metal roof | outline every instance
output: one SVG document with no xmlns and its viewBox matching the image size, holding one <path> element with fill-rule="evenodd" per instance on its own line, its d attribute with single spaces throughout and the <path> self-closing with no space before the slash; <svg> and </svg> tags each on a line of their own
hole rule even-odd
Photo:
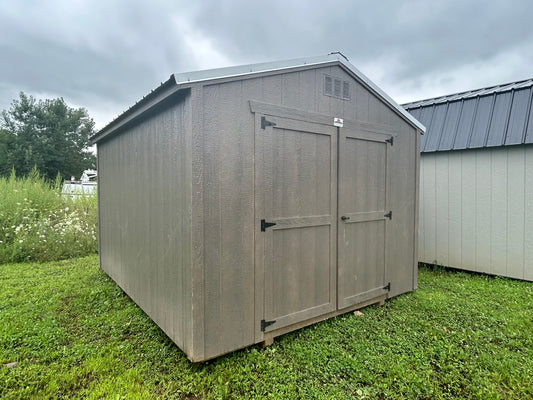
<svg viewBox="0 0 533 400">
<path fill-rule="evenodd" d="M 533 78 L 520 81 L 423 100 L 404 104 L 403 107 L 428 128 L 421 141 L 421 152 L 429 152 L 479 148 L 533 143 Z"/>
<path fill-rule="evenodd" d="M 355 67 L 340 53 L 336 52 L 329 55 L 272 62 L 237 66 L 214 69 L 172 74 L 169 79 L 124 112 L 94 135 L 91 139 L 94 143 L 111 133 L 136 116 L 140 111 L 144 112 L 156 101 L 161 101 L 160 97 L 165 97 L 172 94 L 181 89 L 188 89 L 194 83 L 221 79 L 236 78 L 262 73 L 281 71 L 310 66 L 332 65 L 339 63 L 349 72 L 395 110 L 408 121 L 424 133 L 426 128 L 416 119 Z"/>
</svg>

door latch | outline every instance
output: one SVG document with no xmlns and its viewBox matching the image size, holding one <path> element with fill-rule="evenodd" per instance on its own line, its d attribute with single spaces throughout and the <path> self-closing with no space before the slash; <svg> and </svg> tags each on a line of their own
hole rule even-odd
<svg viewBox="0 0 533 400">
<path fill-rule="evenodd" d="M 341 216 L 341 220 L 345 221 L 350 219 L 350 217 L 346 216 Z"/>
</svg>

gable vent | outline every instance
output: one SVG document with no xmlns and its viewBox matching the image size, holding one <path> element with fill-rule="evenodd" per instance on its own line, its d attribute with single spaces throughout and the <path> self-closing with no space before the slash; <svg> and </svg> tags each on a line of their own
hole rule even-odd
<svg viewBox="0 0 533 400">
<path fill-rule="evenodd" d="M 333 78 L 331 77 L 326 75 L 324 81 L 324 94 L 327 95 L 333 95 Z"/>
<path fill-rule="evenodd" d="M 339 78 L 330 76 L 328 75 L 324 75 L 324 95 L 338 98 L 348 100 L 350 99 L 350 81 L 345 81 Z"/>
<path fill-rule="evenodd" d="M 346 99 L 350 99 L 350 86 L 349 82 L 344 81 L 343 84 L 343 90 L 342 97 Z"/>
</svg>

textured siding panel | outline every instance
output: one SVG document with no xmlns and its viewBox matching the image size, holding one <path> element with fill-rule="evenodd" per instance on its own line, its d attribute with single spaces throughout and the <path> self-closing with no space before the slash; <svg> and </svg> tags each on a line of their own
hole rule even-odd
<svg viewBox="0 0 533 400">
<path fill-rule="evenodd" d="M 472 177 L 475 177 L 476 165 L 475 157 L 462 157 L 461 186 L 461 200 L 462 204 L 461 211 L 461 220 L 462 256 L 462 265 L 469 265 L 472 270 L 476 270 L 476 205 L 475 201 L 476 189 L 475 180 L 474 183 Z M 441 222 L 437 220 L 435 227 Z"/>
<path fill-rule="evenodd" d="M 508 151 L 495 151 L 486 153 L 492 156 L 491 185 L 491 191 L 486 191 L 487 195 L 491 195 L 491 210 L 490 217 L 492 222 L 490 246 L 489 250 L 491 255 L 491 265 L 488 272 L 499 275 L 505 275 L 507 270 L 507 230 L 508 199 L 507 167 Z M 479 184 L 483 184 L 483 182 L 475 182 Z"/>
<path fill-rule="evenodd" d="M 461 235 L 462 215 L 462 152 L 450 152 L 448 155 L 448 219 L 449 253 L 449 265 L 456 266 L 462 265 L 462 239 Z M 427 228 L 432 230 L 432 227 Z M 421 158 L 424 160 L 425 156 Z"/>
<path fill-rule="evenodd" d="M 533 281 L 533 146 L 514 146 L 458 152 L 428 153 L 421 158 L 421 180 L 419 258 L 421 262 L 435 263 L 463 269 Z"/>
<path fill-rule="evenodd" d="M 524 279 L 531 281 L 533 281 L 533 203 L 533 151 L 529 148 L 525 150 L 524 158 L 525 162 L 525 168 L 524 179 L 525 183 L 524 188 L 524 247 Z"/>
<path fill-rule="evenodd" d="M 191 245 L 190 134 L 186 122 L 189 102 L 185 99 L 139 123 L 128 131 L 98 145 L 100 246 L 101 267 L 184 351 L 192 352 L 192 322 Z"/>
<path fill-rule="evenodd" d="M 507 242 L 506 246 L 507 250 L 507 267 L 506 276 L 520 279 L 524 279 L 524 229 L 525 211 L 524 207 L 525 193 L 524 171 L 525 159 L 525 150 L 522 146 L 521 148 L 513 148 L 509 152 L 507 163 L 508 203 L 507 223 L 508 229 Z"/>
<path fill-rule="evenodd" d="M 253 229 L 254 214 L 253 135 L 254 123 L 244 96 L 257 96 L 261 91 L 260 81 L 237 81 L 224 84 L 204 87 L 203 92 L 204 183 L 203 187 L 204 241 L 205 310 L 204 317 L 205 357 L 212 357 L 254 343 L 254 312 Z"/>
</svg>

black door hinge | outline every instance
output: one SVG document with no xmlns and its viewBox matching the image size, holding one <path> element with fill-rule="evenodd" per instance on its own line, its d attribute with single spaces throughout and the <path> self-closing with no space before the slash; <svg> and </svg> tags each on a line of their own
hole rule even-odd
<svg viewBox="0 0 533 400">
<path fill-rule="evenodd" d="M 394 139 L 392 135 L 390 138 L 385 140 L 385 142 L 390 143 L 391 146 L 393 146 Z"/>
<path fill-rule="evenodd" d="M 261 321 L 261 331 L 264 332 L 267 327 L 275 323 L 276 321 L 277 320 L 265 321 L 264 319 L 262 320 Z"/>
<path fill-rule="evenodd" d="M 270 222 L 266 222 L 265 218 L 264 220 L 263 218 L 261 221 L 261 231 L 264 232 L 265 232 L 267 228 L 277 225 L 276 223 Z"/>
<path fill-rule="evenodd" d="M 391 284 L 390 282 L 385 286 L 384 285 L 383 289 L 389 291 L 390 293 L 391 288 Z"/>
<path fill-rule="evenodd" d="M 266 117 L 262 116 L 261 119 L 261 129 L 265 129 L 268 126 L 276 126 L 276 123 L 272 122 L 267 120 Z"/>
<path fill-rule="evenodd" d="M 389 211 L 388 213 L 384 215 L 384 217 L 389 218 L 391 221 L 392 217 L 392 211 Z"/>
</svg>

